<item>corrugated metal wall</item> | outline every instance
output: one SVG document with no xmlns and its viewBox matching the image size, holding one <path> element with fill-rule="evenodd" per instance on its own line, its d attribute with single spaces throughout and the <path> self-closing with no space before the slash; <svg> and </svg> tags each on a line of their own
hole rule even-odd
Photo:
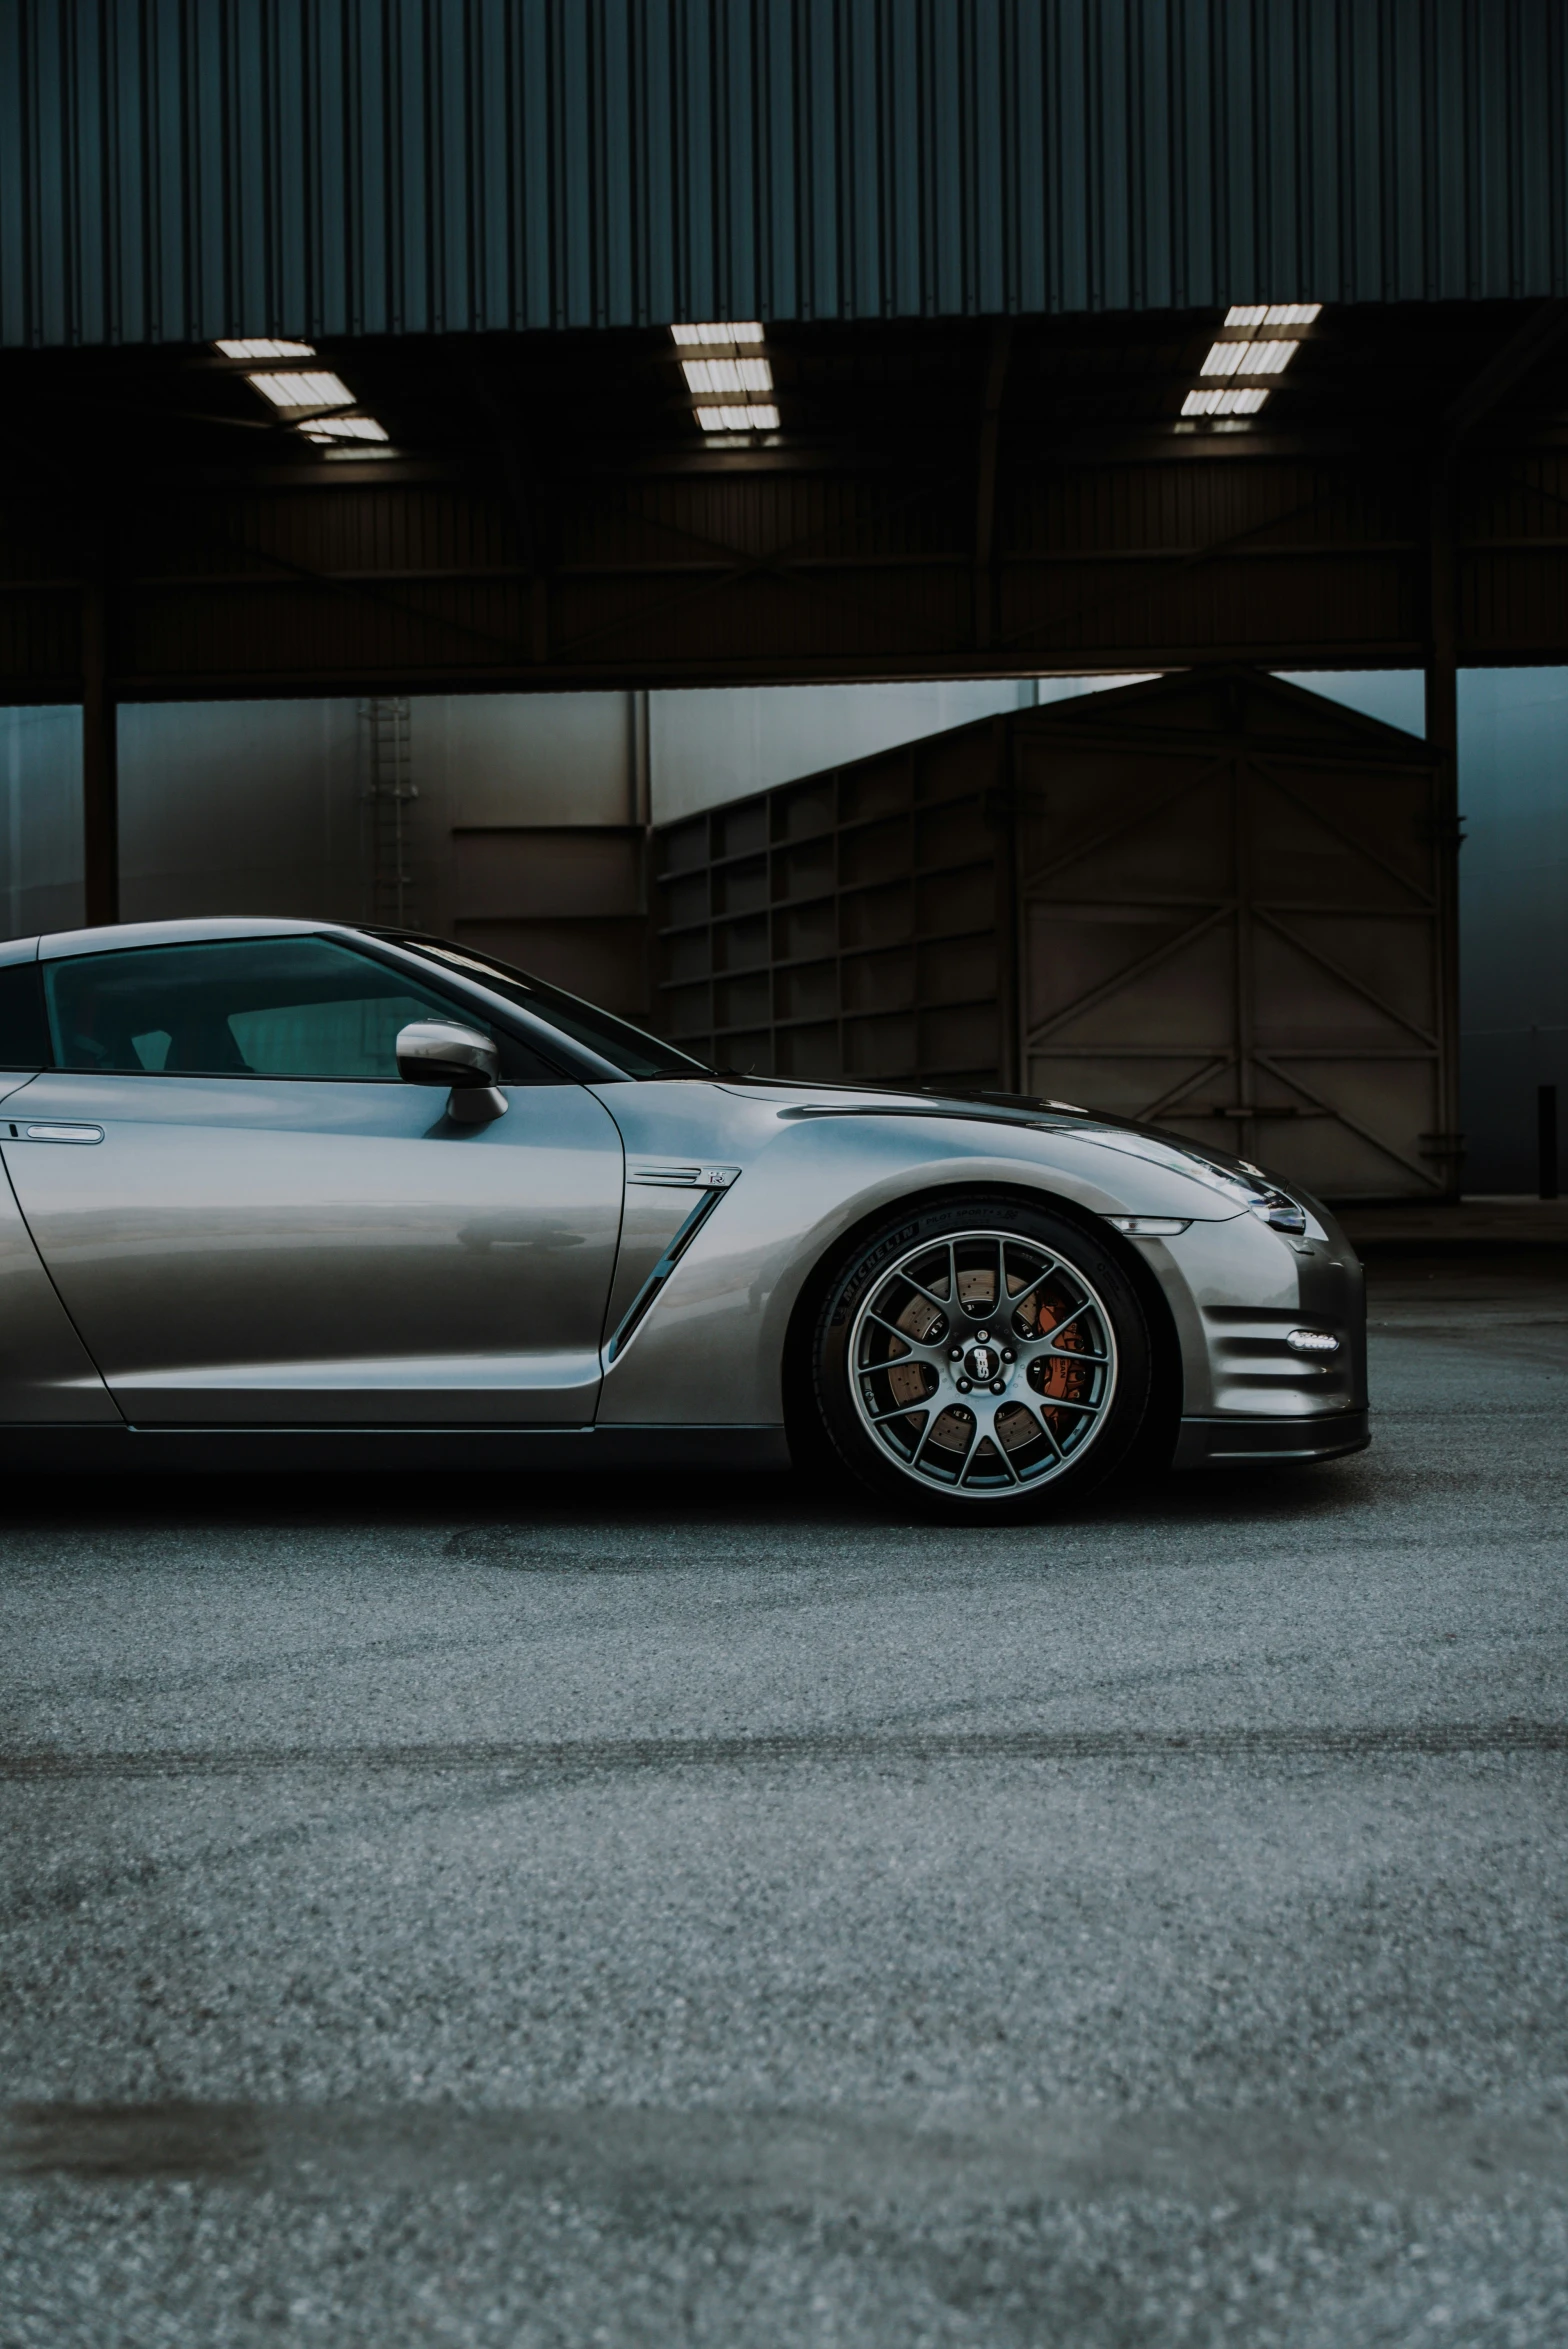
<svg viewBox="0 0 1568 2349">
<path fill-rule="evenodd" d="M 9 344 L 184 340 L 239 333 L 340 335 L 637 324 L 693 315 L 800 319 L 1187 307 L 1257 297 L 1349 301 L 1533 296 L 1568 291 L 1568 9 L 1555 0 L 0 0 L 0 339 Z"/>
</svg>

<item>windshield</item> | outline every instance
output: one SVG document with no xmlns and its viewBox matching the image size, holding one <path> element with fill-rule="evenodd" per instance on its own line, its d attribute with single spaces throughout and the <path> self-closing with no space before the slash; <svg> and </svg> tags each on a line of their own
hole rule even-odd
<svg viewBox="0 0 1568 2349">
<path fill-rule="evenodd" d="M 517 1003 L 570 1038 L 579 1041 L 630 1077 L 642 1079 L 712 1074 L 705 1064 L 589 1003 L 481 952 L 428 938 L 389 931 L 372 933 L 442 967 L 472 974 L 477 981 L 495 993 Z"/>
</svg>

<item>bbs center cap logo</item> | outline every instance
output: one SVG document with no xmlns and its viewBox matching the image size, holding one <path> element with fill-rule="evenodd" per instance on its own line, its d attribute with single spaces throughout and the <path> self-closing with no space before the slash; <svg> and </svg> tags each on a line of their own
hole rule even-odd
<svg viewBox="0 0 1568 2349">
<path fill-rule="evenodd" d="M 969 1350 L 965 1358 L 965 1368 L 969 1377 L 977 1383 L 988 1384 L 1000 1375 L 1002 1368 L 1001 1356 L 998 1350 L 988 1345 L 976 1345 Z"/>
</svg>

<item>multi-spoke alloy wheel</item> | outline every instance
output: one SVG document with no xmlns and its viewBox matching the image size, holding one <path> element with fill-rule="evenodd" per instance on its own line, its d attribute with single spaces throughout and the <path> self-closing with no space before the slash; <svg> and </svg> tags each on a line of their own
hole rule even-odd
<svg viewBox="0 0 1568 2349">
<path fill-rule="evenodd" d="M 819 1399 L 841 1453 L 869 1482 L 918 1487 L 936 1505 L 970 1515 L 1049 1505 L 1065 1487 L 1081 1490 L 1115 1465 L 1136 1432 L 1148 1388 L 1148 1340 L 1131 1286 L 1109 1252 L 1064 1219 L 1010 1201 L 976 1202 L 911 1218 L 871 1242 L 831 1296 L 819 1342 Z"/>
</svg>

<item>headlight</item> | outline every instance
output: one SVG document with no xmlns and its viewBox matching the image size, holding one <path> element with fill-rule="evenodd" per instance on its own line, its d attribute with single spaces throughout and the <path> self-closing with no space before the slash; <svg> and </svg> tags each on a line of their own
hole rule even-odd
<svg viewBox="0 0 1568 2349">
<path fill-rule="evenodd" d="M 1306 1214 L 1303 1208 L 1277 1189 L 1270 1188 L 1258 1196 L 1249 1197 L 1248 1203 L 1251 1212 L 1273 1229 L 1296 1236 L 1304 1236 L 1306 1231 Z"/>
<path fill-rule="evenodd" d="M 1307 1229 L 1306 1211 L 1287 1195 L 1261 1178 L 1250 1179 L 1216 1166 L 1192 1153 L 1182 1152 L 1188 1159 L 1189 1172 L 1207 1187 L 1244 1206 L 1273 1229 L 1294 1236 L 1304 1236 Z"/>
<path fill-rule="evenodd" d="M 1291 1237 L 1327 1237 L 1316 1217 L 1273 1183 L 1264 1171 L 1243 1160 L 1229 1166 L 1218 1163 L 1200 1148 L 1167 1135 L 1149 1136 L 1111 1131 L 1096 1137 L 1101 1148 L 1118 1150 L 1168 1168 L 1176 1167 L 1184 1177 L 1227 1199 L 1234 1214 L 1246 1208 L 1273 1229 Z"/>
</svg>

